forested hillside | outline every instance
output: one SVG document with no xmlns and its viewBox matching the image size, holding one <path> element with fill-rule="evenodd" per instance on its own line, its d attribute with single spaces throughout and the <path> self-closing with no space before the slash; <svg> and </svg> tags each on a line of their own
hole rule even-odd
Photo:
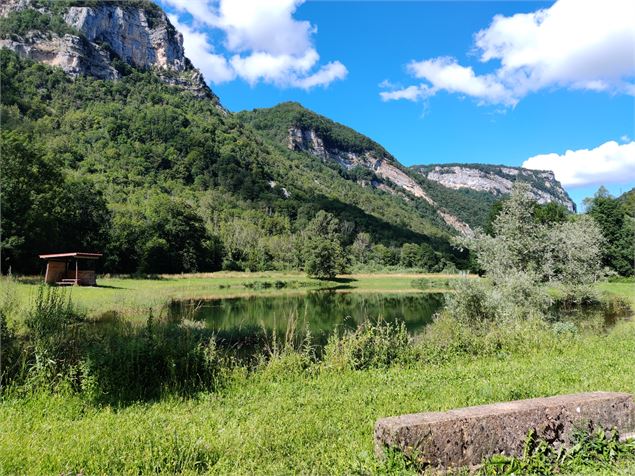
<svg viewBox="0 0 635 476">
<path fill-rule="evenodd" d="M 250 127 L 218 109 L 214 102 L 163 83 L 154 72 L 128 68 L 121 79 L 113 81 L 82 77 L 72 80 L 61 70 L 20 58 L 6 49 L 1 52 L 3 164 L 7 173 L 3 174 L 3 267 L 18 272 L 38 272 L 37 253 L 76 249 L 105 251 L 104 270 L 114 272 L 170 272 L 233 269 L 303 268 L 305 260 L 304 232 L 320 210 L 332 213 L 337 220 L 337 238 L 343 247 L 351 246 L 361 233 L 362 261 L 375 259 L 382 264 L 397 264 L 402 243 L 430 244 L 436 252 L 436 265 L 460 264 L 463 258 L 447 242 L 448 235 L 431 210 L 421 210 L 384 191 L 351 184 L 339 169 L 273 148 Z"/>
<path fill-rule="evenodd" d="M 144 0 L 130 2 L 9 0 L 0 6 L 3 171 L 2 178 L 2 272 L 28 273 L 41 271 L 38 253 L 75 250 L 105 252 L 101 270 L 116 273 L 144 273 L 231 270 L 305 269 L 320 253 L 336 272 L 356 267 L 403 266 L 435 271 L 467 267 L 468 256 L 450 245 L 452 235 L 468 235 L 488 222 L 492 204 L 506 193 L 450 187 L 415 169 L 404 167 L 384 147 L 356 131 L 294 103 L 234 114 L 226 111 L 184 54 L 182 38 L 159 7 Z M 531 185 L 541 188 L 539 177 Z"/>
</svg>

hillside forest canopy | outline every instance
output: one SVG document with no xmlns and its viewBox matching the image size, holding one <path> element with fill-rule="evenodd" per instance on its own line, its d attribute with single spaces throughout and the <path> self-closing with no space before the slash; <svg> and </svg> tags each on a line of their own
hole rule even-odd
<svg viewBox="0 0 635 476">
<path fill-rule="evenodd" d="M 61 70 L 23 59 L 6 49 L 0 52 L 2 90 L 1 119 L 2 172 L 0 198 L 2 202 L 2 273 L 29 274 L 42 272 L 38 253 L 76 250 L 105 252 L 100 271 L 112 273 L 172 273 L 229 270 L 302 270 L 321 278 L 354 269 L 408 268 L 434 272 L 462 269 L 479 270 L 476 261 L 450 243 L 452 235 L 432 209 L 412 204 L 390 194 L 358 186 L 351 193 L 351 183 L 366 171 L 345 170 L 334 164 L 325 164 L 277 146 L 269 134 L 257 130 L 266 128 L 260 115 L 222 113 L 212 102 L 162 83 L 153 72 L 128 69 L 120 81 L 106 81 L 82 77 L 71 80 Z M 603 264 L 614 273 L 633 275 L 633 217 L 626 199 L 616 199 L 601 191 L 588 204 L 588 215 L 598 222 L 605 241 Z M 278 111 L 274 123 L 292 120 L 308 123 L 340 147 L 384 149 L 367 138 L 357 144 L 358 133 L 339 125 L 331 129 L 320 117 L 289 106 Z M 467 215 L 478 215 L 484 220 L 501 206 L 491 202 L 474 207 L 477 197 L 454 193 Z M 534 206 L 532 213 L 543 219 L 571 220 L 569 213 L 554 205 Z"/>
</svg>

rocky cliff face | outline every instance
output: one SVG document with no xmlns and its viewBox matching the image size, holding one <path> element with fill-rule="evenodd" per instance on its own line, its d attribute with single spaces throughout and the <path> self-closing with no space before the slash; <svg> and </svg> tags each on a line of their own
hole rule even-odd
<svg viewBox="0 0 635 476">
<path fill-rule="evenodd" d="M 514 182 L 518 180 L 528 182 L 532 188 L 531 192 L 537 202 L 542 204 L 551 202 L 555 202 L 563 205 L 571 212 L 575 212 L 575 205 L 551 171 L 537 171 L 514 167 L 486 165 L 474 165 L 463 164 L 459 165 L 446 165 L 414 166 L 413 169 L 423 176 L 444 186 L 453 189 L 469 189 L 484 192 L 498 196 L 510 194 Z"/>
<path fill-rule="evenodd" d="M 121 75 L 115 64 L 116 58 L 138 69 L 154 69 L 165 82 L 190 91 L 199 96 L 218 100 L 205 83 L 199 71 L 193 68 L 184 54 L 182 35 L 176 31 L 163 11 L 150 3 L 108 1 L 94 3 L 89 6 L 73 6 L 52 10 L 31 0 L 4 0 L 0 9 L 0 16 L 18 15 L 27 10 L 33 10 L 42 15 L 61 18 L 68 27 L 65 32 L 33 30 L 7 35 L 0 39 L 0 47 L 6 47 L 25 57 L 54 66 L 60 67 L 71 76 L 87 75 L 109 80 L 118 79 Z"/>
<path fill-rule="evenodd" d="M 323 140 L 314 129 L 303 129 L 294 126 L 289 128 L 288 134 L 287 147 L 291 150 L 306 152 L 325 161 L 333 161 L 348 169 L 358 166 L 371 170 L 379 180 L 373 180 L 369 183 L 374 187 L 394 194 L 406 192 L 417 198 L 421 199 L 437 209 L 438 214 L 446 224 L 463 234 L 471 234 L 472 230 L 469 226 L 439 206 L 407 172 L 403 170 L 401 166 L 393 161 L 379 155 L 373 151 L 366 151 L 362 153 L 326 148 Z M 408 198 L 407 193 L 403 197 Z"/>
</svg>

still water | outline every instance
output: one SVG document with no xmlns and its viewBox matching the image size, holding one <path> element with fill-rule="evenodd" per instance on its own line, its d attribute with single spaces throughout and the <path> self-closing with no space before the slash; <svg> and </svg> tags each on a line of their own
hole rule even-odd
<svg viewBox="0 0 635 476">
<path fill-rule="evenodd" d="M 274 332 L 284 334 L 292 323 L 301 334 L 307 330 L 315 337 L 319 338 L 338 330 L 353 329 L 366 320 L 373 321 L 379 319 L 390 322 L 404 322 L 409 332 L 416 333 L 431 321 L 444 302 L 443 294 L 434 293 L 398 294 L 369 294 L 320 291 L 301 295 L 275 296 L 265 296 L 180 303 L 172 310 L 193 320 L 206 323 L 206 327 L 222 333 L 235 333 L 246 334 L 252 331 Z"/>
</svg>

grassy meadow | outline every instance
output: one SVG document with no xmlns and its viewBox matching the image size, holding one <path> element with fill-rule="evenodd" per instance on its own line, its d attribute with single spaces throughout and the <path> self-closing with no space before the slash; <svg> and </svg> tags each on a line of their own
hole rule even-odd
<svg viewBox="0 0 635 476">
<path fill-rule="evenodd" d="M 98 280 L 98 287 L 73 287 L 69 289 L 73 302 L 88 313 L 90 317 L 97 318 L 106 313 L 116 312 L 124 317 L 136 320 L 144 320 L 150 310 L 155 314 L 161 313 L 167 303 L 173 300 L 198 299 L 210 299 L 272 295 L 299 294 L 320 289 L 330 289 L 349 292 L 397 293 L 431 292 L 447 290 L 446 283 L 463 276 L 455 274 L 424 274 L 420 273 L 362 274 L 342 275 L 334 280 L 323 280 L 313 279 L 300 272 L 219 272 L 203 274 L 161 275 L 146 279 L 127 277 L 103 277 Z M 20 303 L 25 307 L 33 300 L 42 281 L 42 277 L 30 277 L 15 281 L 3 280 L 3 287 L 11 287 Z M 429 284 L 416 286 L 417 279 Z"/>
<path fill-rule="evenodd" d="M 0 402 L 0 474 L 218 474 L 407 474 L 414 471 L 400 458 L 378 461 L 373 454 L 373 425 L 377 418 L 405 413 L 441 410 L 507 400 L 595 390 L 635 392 L 635 322 L 626 320 L 606 332 L 554 333 L 537 324 L 519 323 L 481 339 L 465 334 L 460 349 L 443 344 L 457 339 L 440 328 L 419 342 L 415 339 L 397 357 L 378 366 L 349 365 L 337 352 L 318 361 L 308 361 L 302 350 L 280 349 L 253 367 L 231 366 L 216 389 L 180 396 L 171 392 L 154 399 L 113 403 L 95 403 L 63 382 L 50 392 L 36 386 L 7 391 Z M 255 274 L 221 273 L 203 276 L 165 277 L 156 280 L 102 279 L 100 288 L 73 288 L 73 299 L 94 315 L 109 310 L 127 310 L 135 315 L 140 309 L 159 308 L 168 299 L 301 292 L 325 285 L 296 274 L 268 273 Z M 331 283 L 355 291 L 417 291 L 411 284 L 422 275 L 348 275 Z M 635 454 L 616 463 L 579 466 L 571 474 L 635 474 Z M 601 285 L 603 291 L 626 297 L 635 306 L 632 284 L 609 283 Z M 243 283 L 279 280 L 308 284 L 294 287 L 255 289 Z M 30 299 L 34 285 L 14 282 L 14 291 L 20 300 Z M 445 277 L 429 276 L 432 290 Z"/>
</svg>

